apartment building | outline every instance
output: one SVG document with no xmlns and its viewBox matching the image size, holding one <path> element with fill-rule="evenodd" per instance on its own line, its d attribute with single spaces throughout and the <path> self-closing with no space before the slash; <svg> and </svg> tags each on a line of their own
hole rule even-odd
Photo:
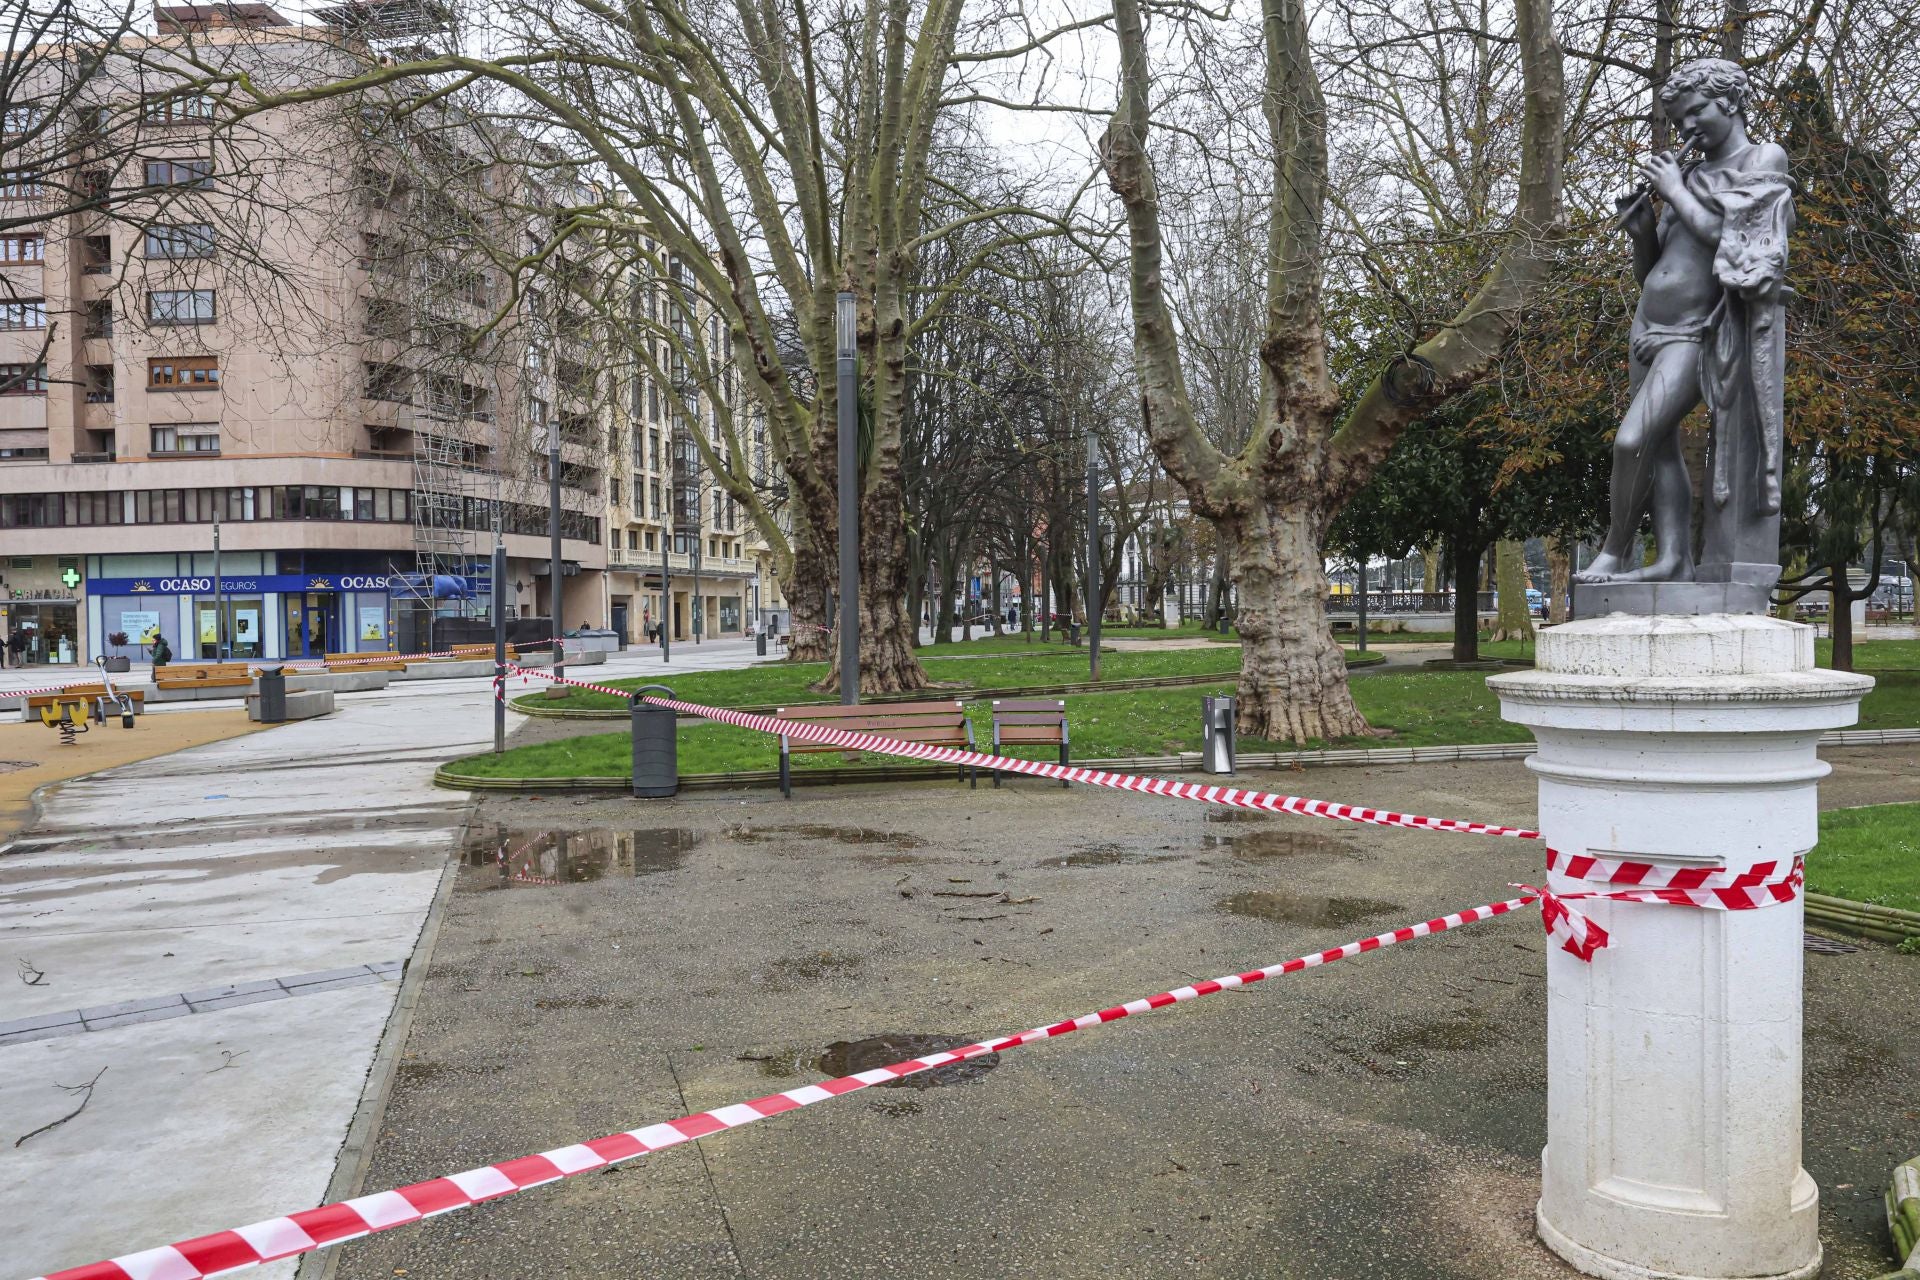
<svg viewBox="0 0 1920 1280">
<path fill-rule="evenodd" d="M 43 177 L 31 147 L 6 148 L 0 174 L 0 627 L 35 665 L 80 664 L 164 635 L 176 657 L 294 658 L 418 645 L 429 614 L 442 636 L 487 619 L 494 538 L 507 550 L 506 600 L 512 618 L 615 628 L 634 639 L 661 613 L 662 584 L 638 564 L 672 532 L 673 613 L 681 636 L 738 634 L 747 623 L 757 550 L 719 504 L 694 502 L 669 515 L 653 496 L 675 473 L 647 433 L 674 420 L 635 418 L 648 393 L 593 350 L 591 327 L 554 329 L 518 315 L 484 348 L 467 341 L 497 315 L 508 282 L 421 229 L 455 194 L 389 135 L 361 128 L 364 112 L 327 103 L 276 111 L 223 131 L 207 98 L 152 89 L 153 51 L 190 39 L 198 56 L 246 59 L 255 76 L 316 74 L 316 58 L 351 65 L 361 35 L 293 24 L 265 4 L 159 7 L 142 74 L 116 74 L 110 59 L 86 94 L 47 97 L 84 134 Z M 557 601 L 549 561 L 546 433 L 560 433 L 563 573 Z M 489 186 L 517 180 L 481 164 L 462 171 Z M 108 208 L 76 209 L 76 190 L 106 193 Z M 7 129 L 28 125 L 34 107 L 8 105 Z M 689 422 L 706 406 L 686 399 Z"/>
</svg>

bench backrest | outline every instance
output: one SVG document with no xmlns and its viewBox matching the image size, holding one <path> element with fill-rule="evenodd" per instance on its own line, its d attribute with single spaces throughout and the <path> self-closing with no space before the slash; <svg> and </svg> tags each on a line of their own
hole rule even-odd
<svg viewBox="0 0 1920 1280">
<path fill-rule="evenodd" d="M 992 704 L 992 719 L 996 741 L 1000 743 L 1064 743 L 1067 739 L 1066 703 L 1060 700 L 995 700 Z"/>
<path fill-rule="evenodd" d="M 775 711 L 775 720 L 816 723 L 826 727 L 912 741 L 938 743 L 968 743 L 970 728 L 963 705 L 957 701 L 931 701 L 925 702 L 882 703 L 859 706 L 828 705 L 781 708 Z M 793 740 L 792 749 L 842 750 L 846 748 Z"/>
</svg>

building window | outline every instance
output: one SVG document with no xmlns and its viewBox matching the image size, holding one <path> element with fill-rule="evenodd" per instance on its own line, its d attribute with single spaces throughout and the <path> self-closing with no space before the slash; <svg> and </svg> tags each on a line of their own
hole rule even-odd
<svg viewBox="0 0 1920 1280">
<path fill-rule="evenodd" d="M 47 391 L 46 364 L 42 362 L 32 364 L 18 363 L 0 364 L 0 394 L 22 395 L 43 394 Z"/>
<path fill-rule="evenodd" d="M 104 338 L 113 336 L 113 305 L 111 299 L 98 299 L 88 303 L 85 318 L 84 336 L 90 338 Z"/>
<path fill-rule="evenodd" d="M 660 432 L 656 429 L 649 431 L 649 457 L 650 469 L 657 472 L 661 467 Z"/>
<path fill-rule="evenodd" d="M 38 263 L 44 261 L 45 236 L 38 234 L 15 234 L 0 235 L 0 263 Z"/>
<path fill-rule="evenodd" d="M 618 506 L 621 502 L 621 485 L 619 479 L 609 477 L 609 499 L 611 504 Z"/>
<path fill-rule="evenodd" d="M 156 290 L 148 292 L 148 319 L 155 324 L 182 325 L 214 323 L 216 316 L 215 291 L 210 289 L 189 290 Z"/>
<path fill-rule="evenodd" d="M 42 329 L 46 327 L 46 312 L 44 299 L 24 299 L 24 300 L 0 302 L 0 330 Z"/>
<path fill-rule="evenodd" d="M 218 389 L 220 382 L 219 358 L 211 356 L 156 358 L 149 360 L 149 390 L 160 391 Z"/>
<path fill-rule="evenodd" d="M 649 482 L 651 508 L 651 514 L 657 518 L 661 513 L 662 502 L 660 480 L 654 479 Z"/>
<path fill-rule="evenodd" d="M 366 387 L 365 398 L 405 404 L 410 402 L 410 388 L 409 371 L 402 367 L 386 364 L 370 364 L 365 365 Z"/>
<path fill-rule="evenodd" d="M 86 403 L 113 403 L 115 399 L 114 368 L 110 365 L 90 365 L 85 367 L 85 383 L 84 398 Z"/>
<path fill-rule="evenodd" d="M 218 423 L 184 423 L 152 426 L 150 453 L 155 455 L 172 454 L 217 454 L 221 451 Z"/>
<path fill-rule="evenodd" d="M 106 274 L 112 271 L 112 249 L 111 238 L 106 235 L 91 235 L 82 238 L 83 274 Z"/>
<path fill-rule="evenodd" d="M 149 95 L 143 103 L 142 118 L 149 123 L 187 123 L 211 120 L 215 112 L 215 100 L 211 95 L 200 93 L 183 93 L 185 94 Z"/>
<path fill-rule="evenodd" d="M 150 259 L 182 259 L 211 257 L 214 251 L 214 230 L 210 223 L 187 223 L 183 224 L 156 224 L 146 229 L 144 241 L 146 257 Z"/>
<path fill-rule="evenodd" d="M 644 540 L 645 550 L 650 552 L 655 549 L 655 534 L 649 530 L 645 535 Z"/>
<path fill-rule="evenodd" d="M 25 170 L 0 170 L 0 199 L 37 199 L 42 194 L 42 182 L 39 174 Z"/>
<path fill-rule="evenodd" d="M 0 130 L 7 134 L 24 134 L 36 128 L 45 117 L 43 108 L 36 105 L 11 105 L 6 107 L 0 118 Z"/>
<path fill-rule="evenodd" d="M 211 161 L 197 159 L 149 159 L 144 163 L 146 187 L 176 186 L 209 189 L 213 186 Z"/>
</svg>

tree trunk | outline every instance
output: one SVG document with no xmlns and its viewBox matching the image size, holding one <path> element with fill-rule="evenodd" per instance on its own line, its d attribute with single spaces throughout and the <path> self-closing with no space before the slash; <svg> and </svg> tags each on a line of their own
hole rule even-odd
<svg viewBox="0 0 1920 1280">
<path fill-rule="evenodd" d="M 1506 539 L 1498 542 L 1495 548 L 1495 589 L 1498 595 L 1498 612 L 1493 631 L 1493 639 L 1531 641 L 1535 635 L 1526 589 L 1527 584 L 1523 544 L 1516 540 Z"/>
<path fill-rule="evenodd" d="M 1546 539 L 1546 551 L 1549 568 L 1549 622 L 1555 624 L 1563 623 L 1568 620 L 1572 567 L 1572 551 L 1563 538 L 1555 536 Z"/>
<path fill-rule="evenodd" d="M 826 602 L 834 581 L 833 565 L 808 535 L 804 520 L 795 519 L 793 533 L 793 582 L 786 592 L 791 614 L 788 662 L 832 662 L 835 646 L 831 629 L 836 623 L 829 615 Z M 671 626 L 671 605 L 669 601 L 665 622 Z"/>
<path fill-rule="evenodd" d="M 1343 650 L 1333 638 L 1325 612 L 1327 591 L 1315 515 L 1302 503 L 1262 503 L 1234 528 L 1216 525 L 1223 551 L 1231 545 L 1231 561 L 1241 607 L 1237 621 L 1242 644 L 1242 664 L 1238 689 L 1237 730 L 1241 736 L 1301 744 L 1370 735 L 1372 731 L 1353 702 L 1347 682 Z"/>
<path fill-rule="evenodd" d="M 1228 574 L 1227 558 L 1224 553 L 1225 541 L 1224 537 L 1215 539 L 1221 549 L 1216 555 L 1212 575 L 1209 581 L 1202 614 L 1202 626 L 1207 629 L 1217 628 L 1223 614 Z"/>
<path fill-rule="evenodd" d="M 951 553 L 940 549 L 935 556 L 935 594 L 933 602 L 933 641 L 937 644 L 951 644 L 953 640 L 953 628 L 955 617 L 953 607 L 953 570 Z"/>
<path fill-rule="evenodd" d="M 992 629 L 995 636 L 1003 635 L 1003 609 L 1000 585 L 1000 575 L 996 548 L 989 547 L 989 585 L 991 605 L 993 616 Z"/>
<path fill-rule="evenodd" d="M 1457 662 L 1478 662 L 1478 614 L 1476 585 L 1479 579 L 1479 568 L 1484 548 L 1476 538 L 1456 536 L 1449 544 L 1453 557 L 1454 629 L 1453 659 Z"/>
<path fill-rule="evenodd" d="M 1431 596 L 1439 592 L 1442 575 L 1442 550 L 1439 544 L 1420 549 L 1423 562 L 1423 583 L 1422 590 L 1424 595 Z"/>
<path fill-rule="evenodd" d="M 1851 605 L 1854 598 L 1847 576 L 1847 566 L 1843 563 L 1829 567 L 1830 580 L 1834 584 L 1829 593 L 1830 603 L 1831 669 L 1847 672 L 1854 670 L 1852 612 Z"/>
<path fill-rule="evenodd" d="M 1036 541 L 1035 551 L 1038 564 L 1038 599 L 1039 625 L 1042 642 L 1047 644 L 1051 639 L 1053 609 L 1051 603 L 1050 580 L 1050 557 L 1044 543 Z"/>
</svg>

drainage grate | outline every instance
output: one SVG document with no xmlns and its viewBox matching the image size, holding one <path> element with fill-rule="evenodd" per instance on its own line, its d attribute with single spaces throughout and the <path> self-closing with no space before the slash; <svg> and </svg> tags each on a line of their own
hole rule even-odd
<svg viewBox="0 0 1920 1280">
<path fill-rule="evenodd" d="M 1804 933 L 1804 950 L 1812 953 L 1830 955 L 1851 954 L 1860 951 L 1859 947 L 1849 943 L 1809 933 Z"/>
</svg>

